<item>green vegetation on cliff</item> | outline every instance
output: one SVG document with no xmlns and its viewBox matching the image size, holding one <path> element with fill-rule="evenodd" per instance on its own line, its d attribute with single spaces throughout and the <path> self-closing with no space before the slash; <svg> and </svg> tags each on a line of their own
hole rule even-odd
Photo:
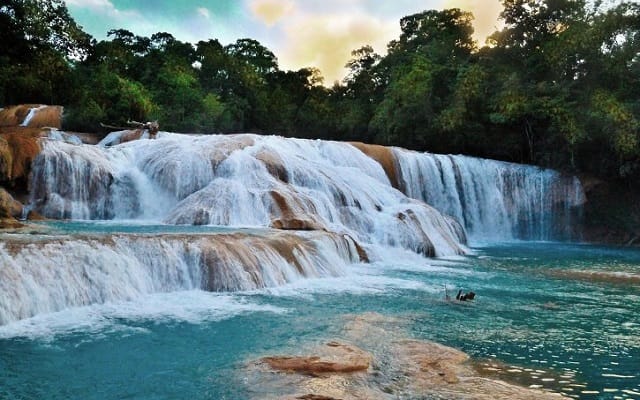
<svg viewBox="0 0 640 400">
<path fill-rule="evenodd" d="M 310 68 L 293 71 L 280 70 L 275 54 L 254 39 L 241 39 L 227 46 L 214 39 L 193 44 L 180 41 L 164 31 L 145 38 L 123 29 L 109 31 L 108 40 L 95 41 L 73 21 L 62 0 L 10 0 L 0 5 L 0 42 L 11 45 L 0 46 L 0 104 L 41 103 L 66 105 L 65 129 L 95 132 L 101 121 L 119 125 L 128 120 L 159 120 L 165 130 L 212 133 L 250 131 L 301 137 L 360 141 L 443 153 L 458 153 L 535 164 L 632 182 L 640 176 L 640 5 L 629 1 L 606 7 L 582 0 L 503 0 L 503 29 L 494 33 L 483 48 L 472 40 L 472 15 L 458 9 L 427 11 L 401 18 L 401 37 L 389 43 L 387 55 L 378 55 L 368 46 L 354 50 L 346 67 L 349 73 L 343 82 L 327 88 L 317 70 Z"/>
</svg>

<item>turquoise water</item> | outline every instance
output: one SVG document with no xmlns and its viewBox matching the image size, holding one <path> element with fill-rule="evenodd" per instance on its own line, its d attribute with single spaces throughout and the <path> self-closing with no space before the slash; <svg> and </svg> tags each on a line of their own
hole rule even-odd
<svg viewBox="0 0 640 400">
<path fill-rule="evenodd" d="M 625 249 L 551 243 L 514 243 L 476 248 L 474 256 L 446 261 L 411 259 L 403 263 L 354 266 L 344 277 L 310 280 L 283 287 L 249 293 L 215 294 L 196 291 L 155 295 L 130 302 L 80 308 L 37 317 L 0 327 L 0 399 L 235 399 L 258 398 L 275 389 L 265 383 L 257 386 L 244 367 L 251 361 L 268 354 L 291 354 L 313 342 L 340 337 L 345 315 L 374 312 L 402 319 L 408 336 L 434 340 L 456 347 L 472 355 L 485 373 L 527 385 L 536 385 L 582 399 L 640 398 L 640 251 Z M 464 303 L 444 301 L 444 285 L 453 297 L 458 288 L 477 292 L 476 301 Z"/>
<path fill-rule="evenodd" d="M 41 226 L 45 231 L 60 234 L 116 234 L 120 233 L 129 234 L 201 234 L 234 233 L 238 232 L 245 233 L 256 233 L 269 231 L 265 228 L 243 228 L 224 226 L 202 225 L 173 225 L 150 222 L 146 224 L 136 221 L 119 220 L 87 221 L 76 220 L 72 221 L 60 221 L 52 220 L 42 222 L 33 225 Z"/>
</svg>

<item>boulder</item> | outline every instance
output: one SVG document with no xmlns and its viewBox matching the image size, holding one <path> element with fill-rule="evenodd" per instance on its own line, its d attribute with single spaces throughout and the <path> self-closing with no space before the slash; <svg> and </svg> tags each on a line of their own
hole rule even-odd
<svg viewBox="0 0 640 400">
<path fill-rule="evenodd" d="M 23 226 L 17 219 L 22 215 L 23 205 L 16 200 L 4 189 L 0 187 L 0 229 L 10 229 L 19 228 Z"/>
<path fill-rule="evenodd" d="M 314 214 L 301 211 L 313 207 L 312 204 L 303 204 L 303 199 L 290 192 L 285 191 L 281 192 L 273 190 L 269 193 L 273 203 L 270 211 L 273 216 L 270 225 L 273 229 L 294 230 L 328 230 L 321 223 L 313 219 Z"/>
<path fill-rule="evenodd" d="M 288 183 L 289 181 L 289 176 L 285 165 L 283 160 L 279 156 L 273 152 L 269 152 L 263 149 L 256 154 L 255 158 L 261 161 L 265 166 L 270 174 L 275 178 L 283 182 Z"/>
<path fill-rule="evenodd" d="M 22 214 L 23 205 L 12 197 L 4 188 L 0 188 L 0 218 L 20 218 Z"/>
</svg>

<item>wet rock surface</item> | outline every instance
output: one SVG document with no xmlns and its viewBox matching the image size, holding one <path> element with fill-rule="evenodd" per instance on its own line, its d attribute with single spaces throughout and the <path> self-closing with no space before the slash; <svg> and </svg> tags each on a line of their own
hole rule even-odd
<svg viewBox="0 0 640 400">
<path fill-rule="evenodd" d="M 347 317 L 340 340 L 334 340 L 309 348 L 304 355 L 288 356 L 269 356 L 250 363 L 247 369 L 248 382 L 253 389 L 254 398 L 286 400 L 299 399 L 338 399 L 349 400 L 372 399 L 521 399 L 557 399 L 564 398 L 559 394 L 519 386 L 499 380 L 481 373 L 464 352 L 434 342 L 407 338 L 403 328 L 404 321 L 400 318 L 388 317 L 373 312 Z"/>
</svg>

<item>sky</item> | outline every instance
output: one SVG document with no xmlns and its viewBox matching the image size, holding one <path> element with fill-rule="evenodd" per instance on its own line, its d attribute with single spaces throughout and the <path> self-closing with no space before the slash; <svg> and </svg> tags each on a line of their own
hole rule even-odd
<svg viewBox="0 0 640 400">
<path fill-rule="evenodd" d="M 319 67 L 327 86 L 343 78 L 347 72 L 344 66 L 351 57 L 351 51 L 369 44 L 380 54 L 385 54 L 387 43 L 400 35 L 399 21 L 402 17 L 426 10 L 457 7 L 472 12 L 474 16 L 475 37 L 482 46 L 487 36 L 499 27 L 498 15 L 501 10 L 500 0 L 141 0 L 67 0 L 66 4 L 72 16 L 86 31 L 98 39 L 105 39 L 109 29 L 126 29 L 139 36 L 149 36 L 157 32 L 169 32 L 179 40 L 196 44 L 199 40 L 217 39 L 224 45 L 232 43 L 241 38 L 256 39 L 276 55 L 281 70 L 296 70 L 307 67 Z"/>
</svg>

